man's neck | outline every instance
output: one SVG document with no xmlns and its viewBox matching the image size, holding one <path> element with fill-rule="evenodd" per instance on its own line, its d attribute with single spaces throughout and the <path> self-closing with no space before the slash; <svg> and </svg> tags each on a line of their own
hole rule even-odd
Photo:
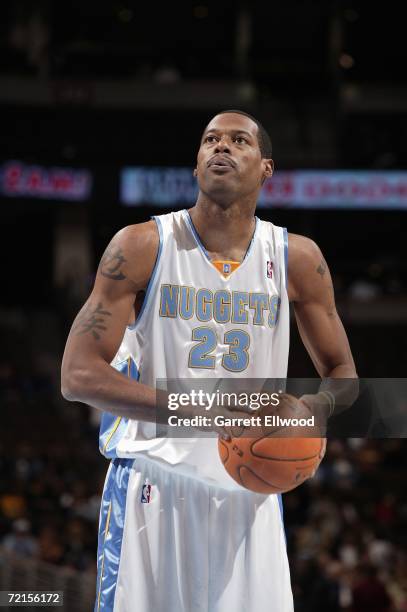
<svg viewBox="0 0 407 612">
<path fill-rule="evenodd" d="M 211 259 L 230 260 L 241 262 L 244 258 L 253 236 L 255 228 L 254 206 L 249 210 L 240 203 L 233 204 L 226 208 L 221 207 L 215 203 L 207 200 L 198 200 L 197 204 L 188 211 L 198 234 Z"/>
</svg>

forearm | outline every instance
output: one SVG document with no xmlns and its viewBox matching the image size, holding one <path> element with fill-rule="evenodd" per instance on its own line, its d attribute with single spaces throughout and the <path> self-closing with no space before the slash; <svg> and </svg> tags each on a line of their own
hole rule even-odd
<svg viewBox="0 0 407 612">
<path fill-rule="evenodd" d="M 359 382 L 355 368 L 353 363 L 337 365 L 328 372 L 327 376 L 323 378 L 318 391 L 315 395 L 305 395 L 300 398 L 313 410 L 319 410 L 328 418 L 334 415 L 337 415 L 352 406 L 359 394 Z"/>
<path fill-rule="evenodd" d="M 159 391 L 125 376 L 102 359 L 90 359 L 91 367 L 77 365 L 73 368 L 63 368 L 61 391 L 66 400 L 82 402 L 101 410 L 123 417 L 152 422 L 164 422 L 167 415 L 167 396 L 165 392 Z"/>
<path fill-rule="evenodd" d="M 357 379 L 358 377 L 355 367 L 353 363 L 345 363 L 347 364 L 342 364 L 335 367 L 329 371 L 325 378 L 330 379 Z"/>
</svg>

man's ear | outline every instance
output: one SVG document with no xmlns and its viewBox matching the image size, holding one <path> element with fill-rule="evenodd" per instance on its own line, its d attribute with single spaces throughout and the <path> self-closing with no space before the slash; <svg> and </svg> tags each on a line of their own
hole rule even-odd
<svg viewBox="0 0 407 612">
<path fill-rule="evenodd" d="M 263 183 L 273 175 L 274 167 L 274 163 L 272 159 L 264 159 L 264 170 L 261 182 L 262 186 L 264 184 Z"/>
<path fill-rule="evenodd" d="M 193 176 L 195 176 L 196 178 L 197 174 L 197 169 L 196 167 L 193 171 Z"/>
<path fill-rule="evenodd" d="M 269 178 L 273 175 L 274 169 L 274 161 L 271 159 L 266 159 L 265 162 L 266 162 L 265 167 L 265 178 Z"/>
</svg>

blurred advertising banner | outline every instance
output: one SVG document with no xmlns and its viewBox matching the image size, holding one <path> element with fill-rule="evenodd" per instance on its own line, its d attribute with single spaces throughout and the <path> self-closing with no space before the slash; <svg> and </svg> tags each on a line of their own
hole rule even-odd
<svg viewBox="0 0 407 612">
<path fill-rule="evenodd" d="M 13 160 L 0 164 L 0 194 L 4 197 L 16 197 L 40 199 L 51 199 L 69 201 L 85 201 L 90 197 L 92 186 L 92 175 L 90 170 L 65 167 L 48 167 L 41 165 L 32 165 Z"/>
<path fill-rule="evenodd" d="M 348 171 L 344 170 L 326 171 L 302 170 L 300 171 L 276 171 L 273 177 L 264 184 L 259 198 L 258 207 L 312 208 L 407 209 L 407 171 Z M 153 167 L 126 167 L 121 171 L 120 202 L 127 206 L 150 205 L 163 206 L 194 205 L 198 191 L 197 184 L 191 168 Z"/>
</svg>

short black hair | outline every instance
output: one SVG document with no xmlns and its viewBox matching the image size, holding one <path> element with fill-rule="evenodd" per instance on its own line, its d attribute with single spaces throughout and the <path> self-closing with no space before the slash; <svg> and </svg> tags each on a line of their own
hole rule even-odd
<svg viewBox="0 0 407 612">
<path fill-rule="evenodd" d="M 253 121 L 257 125 L 258 129 L 258 134 L 257 134 L 260 151 L 263 158 L 270 159 L 272 156 L 272 146 L 271 139 L 268 133 L 262 124 L 254 117 L 248 113 L 240 110 L 231 109 L 229 110 L 224 110 L 217 113 L 213 116 L 217 116 L 223 114 L 239 114 L 247 117 Z"/>
</svg>

